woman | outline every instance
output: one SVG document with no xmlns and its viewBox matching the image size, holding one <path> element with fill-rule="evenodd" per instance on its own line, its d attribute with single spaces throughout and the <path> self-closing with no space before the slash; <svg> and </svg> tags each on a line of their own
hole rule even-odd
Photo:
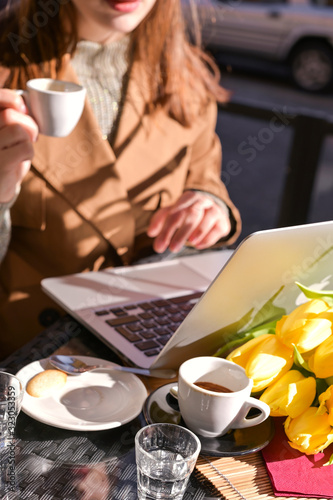
<svg viewBox="0 0 333 500">
<path fill-rule="evenodd" d="M 207 63 L 211 63 L 198 48 L 190 46 L 186 39 L 179 0 L 21 0 L 17 9 L 9 9 L 1 28 L 0 65 L 0 155 L 1 249 L 3 256 L 0 272 L 0 309 L 1 353 L 3 357 L 38 333 L 48 321 L 48 311 L 57 307 L 40 290 L 40 281 L 45 277 L 100 269 L 107 266 L 128 265 L 150 253 L 177 252 L 186 244 L 199 249 L 235 242 L 240 230 L 239 214 L 220 179 L 221 147 L 215 134 L 216 100 L 225 100 L 225 92 L 218 85 L 218 73 L 213 74 Z M 57 139 L 39 135 L 37 125 L 29 115 L 22 99 L 9 89 L 24 88 L 28 79 L 43 76 L 79 82 L 87 88 L 88 99 L 81 120 L 69 137 Z M 12 234 L 9 240 L 9 211 L 10 209 Z"/>
</svg>

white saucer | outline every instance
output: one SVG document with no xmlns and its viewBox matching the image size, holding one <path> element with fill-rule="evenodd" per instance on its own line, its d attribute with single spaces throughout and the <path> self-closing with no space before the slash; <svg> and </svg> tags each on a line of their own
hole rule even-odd
<svg viewBox="0 0 333 500">
<path fill-rule="evenodd" d="M 147 397 L 147 391 L 143 383 L 135 374 L 113 370 L 114 363 L 96 358 L 84 356 L 75 356 L 88 364 L 99 364 L 108 369 L 103 369 L 85 373 L 78 376 L 72 376 L 68 375 L 66 385 L 52 396 L 41 398 L 32 397 L 25 392 L 21 409 L 29 416 L 45 424 L 64 429 L 80 431 L 92 431 L 110 429 L 120 426 L 132 420 L 140 414 L 143 404 Z M 35 375 L 47 368 L 54 368 L 48 364 L 47 358 L 32 363 L 22 368 L 17 374 L 24 385 Z"/>
</svg>

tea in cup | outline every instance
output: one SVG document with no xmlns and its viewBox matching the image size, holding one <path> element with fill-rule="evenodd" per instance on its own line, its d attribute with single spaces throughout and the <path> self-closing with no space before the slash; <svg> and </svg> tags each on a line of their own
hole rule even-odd
<svg viewBox="0 0 333 500">
<path fill-rule="evenodd" d="M 226 434 L 229 430 L 234 429 L 255 426 L 267 419 L 270 414 L 270 409 L 267 404 L 251 396 L 252 380 L 248 378 L 243 368 L 233 362 L 217 357 L 204 356 L 190 359 L 184 362 L 179 369 L 177 396 L 181 415 L 188 428 L 197 434 L 206 437 L 217 437 Z M 259 414 L 253 417 L 248 417 L 248 412 L 253 408 L 259 410 Z"/>
<path fill-rule="evenodd" d="M 16 90 L 24 99 L 30 114 L 35 120 L 39 128 L 40 133 L 48 136 L 57 137 L 64 137 L 70 134 L 77 124 L 82 114 L 84 106 L 86 91 L 84 87 L 75 83 L 47 78 L 37 78 L 28 81 L 26 90 Z"/>
</svg>

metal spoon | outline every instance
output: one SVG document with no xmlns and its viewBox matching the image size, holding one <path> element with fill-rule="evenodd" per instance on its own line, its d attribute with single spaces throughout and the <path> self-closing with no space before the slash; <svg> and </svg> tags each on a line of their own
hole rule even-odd
<svg viewBox="0 0 333 500">
<path fill-rule="evenodd" d="M 56 368 L 70 375 L 79 375 L 88 371 L 99 369 L 115 370 L 133 373 L 146 376 L 161 378 L 173 378 L 178 374 L 173 370 L 161 370 L 157 369 L 153 370 L 133 367 L 126 367 L 118 365 L 111 366 L 95 365 L 89 365 L 75 357 L 63 355 L 54 355 L 49 358 L 50 364 Z"/>
</svg>

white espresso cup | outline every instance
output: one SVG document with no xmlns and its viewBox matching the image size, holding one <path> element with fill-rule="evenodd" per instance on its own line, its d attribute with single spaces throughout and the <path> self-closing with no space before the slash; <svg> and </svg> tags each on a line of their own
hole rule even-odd
<svg viewBox="0 0 333 500">
<path fill-rule="evenodd" d="M 64 137 L 70 134 L 77 124 L 83 112 L 86 93 L 85 88 L 75 83 L 47 78 L 36 78 L 28 81 L 26 90 L 16 90 L 16 92 L 23 96 L 30 114 L 36 122 L 39 128 L 40 133 L 48 136 L 57 137 Z"/>
<path fill-rule="evenodd" d="M 184 361 L 179 370 L 177 396 L 181 415 L 188 428 L 197 434 L 207 437 L 213 437 L 222 436 L 232 429 L 251 427 L 262 422 L 270 416 L 270 409 L 267 404 L 250 396 L 253 383 L 247 376 L 244 369 L 233 362 L 217 357 L 197 357 Z M 260 413 L 253 417 L 246 417 L 251 408 L 259 409 Z"/>
</svg>

